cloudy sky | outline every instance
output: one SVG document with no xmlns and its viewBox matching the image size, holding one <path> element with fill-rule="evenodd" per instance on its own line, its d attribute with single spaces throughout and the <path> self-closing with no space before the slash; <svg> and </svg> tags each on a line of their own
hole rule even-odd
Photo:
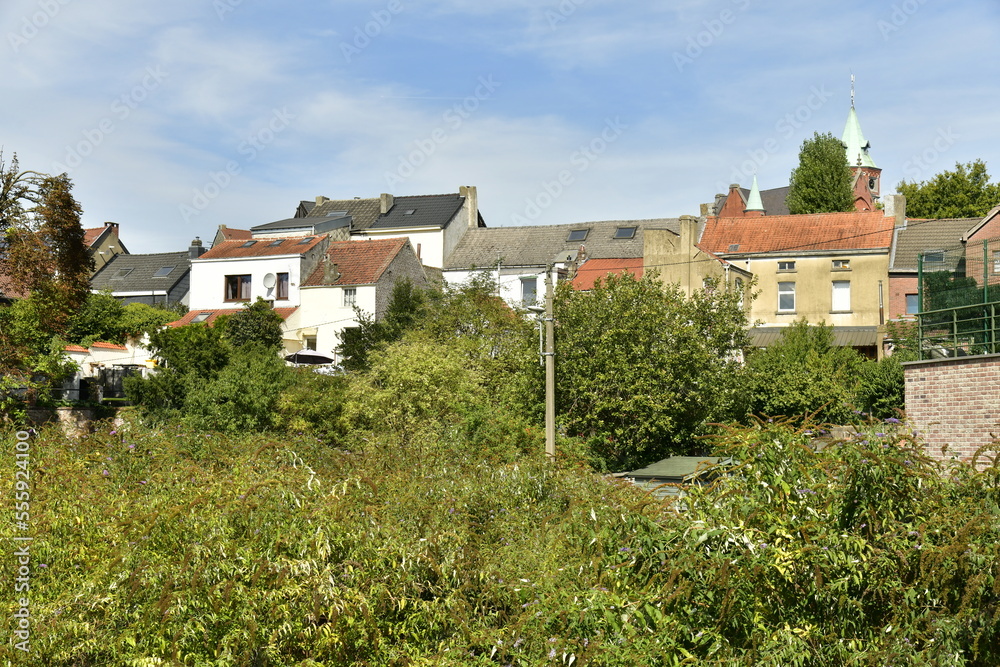
<svg viewBox="0 0 1000 667">
<path fill-rule="evenodd" d="M 736 180 L 748 186 L 755 170 L 762 188 L 785 186 L 802 141 L 817 131 L 841 134 L 850 105 L 850 76 L 856 75 L 856 107 L 887 193 L 902 179 L 923 180 L 958 163 L 983 158 L 997 181 L 1000 173 L 1000 60 L 994 53 L 1000 22 L 998 0 L 801 1 L 779 0 L 304 0 L 287 4 L 257 0 L 5 0 L 0 7 L 0 141 L 7 160 L 16 151 L 22 168 L 71 174 L 87 227 L 115 220 L 131 252 L 183 250 L 195 235 L 210 239 L 219 224 L 243 228 L 291 216 L 301 199 L 456 192 L 460 185 L 478 185 L 481 211 L 489 227 L 690 215 Z"/>
</svg>

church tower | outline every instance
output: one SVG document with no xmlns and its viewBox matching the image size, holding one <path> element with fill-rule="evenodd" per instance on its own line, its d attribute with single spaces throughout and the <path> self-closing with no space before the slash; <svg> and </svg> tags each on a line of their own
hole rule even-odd
<svg viewBox="0 0 1000 667">
<path fill-rule="evenodd" d="M 841 140 L 845 146 L 847 162 L 853 174 L 852 185 L 855 206 L 858 211 L 873 210 L 880 194 L 880 179 L 881 169 L 877 167 L 869 154 L 870 143 L 865 139 L 855 110 L 854 99 L 854 75 L 851 79 L 851 107 Z"/>
</svg>

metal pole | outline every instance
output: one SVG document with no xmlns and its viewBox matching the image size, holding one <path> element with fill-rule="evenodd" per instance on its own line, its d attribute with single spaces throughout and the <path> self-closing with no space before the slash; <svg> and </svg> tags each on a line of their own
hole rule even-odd
<svg viewBox="0 0 1000 667">
<path fill-rule="evenodd" d="M 553 312 L 554 296 L 552 278 L 553 265 L 549 264 L 546 270 L 545 286 L 546 290 L 545 303 L 546 348 L 545 357 L 545 388 L 546 394 L 545 398 L 546 418 L 545 430 L 546 440 L 546 454 L 549 461 L 554 461 L 555 455 L 555 372 L 554 359 L 555 355 L 554 338 L 554 316 Z"/>
</svg>

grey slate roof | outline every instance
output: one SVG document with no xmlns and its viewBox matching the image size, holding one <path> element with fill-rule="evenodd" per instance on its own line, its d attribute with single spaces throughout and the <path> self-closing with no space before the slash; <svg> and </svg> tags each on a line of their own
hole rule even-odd
<svg viewBox="0 0 1000 667">
<path fill-rule="evenodd" d="M 954 249 L 960 247 L 963 235 L 980 222 L 981 218 L 952 218 L 948 219 L 922 220 L 907 220 L 905 226 L 897 228 L 894 233 L 893 246 L 889 270 L 891 272 L 916 272 L 918 268 L 918 254 L 924 251 Z M 953 255 L 959 258 L 965 255 L 963 251 L 959 253 L 946 253 L 946 257 Z"/>
<path fill-rule="evenodd" d="M 434 227 L 445 228 L 451 220 L 464 204 L 465 197 L 455 194 L 439 195 L 405 196 L 395 197 L 393 207 L 385 214 L 379 216 L 369 227 L 373 229 L 388 229 L 422 227 Z"/>
<path fill-rule="evenodd" d="M 679 234 L 679 221 L 675 218 L 589 222 L 555 225 L 468 229 L 445 263 L 444 269 L 464 269 L 496 266 L 499 257 L 505 266 L 543 266 L 556 260 L 557 255 L 575 257 L 580 246 L 584 246 L 588 259 L 632 258 L 643 257 L 643 232 L 645 228 L 666 229 Z M 614 239 L 615 230 L 620 227 L 636 227 L 635 237 L 629 239 Z M 588 229 L 586 240 L 569 242 L 570 231 Z"/>
<path fill-rule="evenodd" d="M 109 289 L 113 292 L 169 291 L 190 272 L 191 265 L 188 251 L 179 252 L 146 254 L 117 254 L 91 279 L 91 290 Z M 161 268 L 174 267 L 168 275 L 161 277 L 153 277 Z M 126 276 L 119 278 L 114 277 L 125 269 L 132 269 Z"/>
<path fill-rule="evenodd" d="M 251 227 L 251 233 L 256 233 L 278 232 L 296 230 L 307 230 L 302 234 L 314 234 L 322 233 L 331 229 L 350 225 L 351 219 L 349 215 L 336 215 L 328 217 L 318 218 L 310 216 L 297 218 L 291 218 L 258 225 Z"/>
<path fill-rule="evenodd" d="M 314 207 L 310 212 L 306 219 L 319 217 L 324 218 L 333 213 L 346 211 L 353 219 L 352 229 L 357 230 L 366 229 L 372 225 L 380 214 L 380 198 L 359 199 L 330 200 Z"/>
</svg>

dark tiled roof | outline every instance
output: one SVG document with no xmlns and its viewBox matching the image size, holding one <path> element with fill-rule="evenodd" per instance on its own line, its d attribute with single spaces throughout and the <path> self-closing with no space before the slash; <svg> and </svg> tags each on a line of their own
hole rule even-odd
<svg viewBox="0 0 1000 667">
<path fill-rule="evenodd" d="M 376 283 L 392 261 L 409 241 L 405 238 L 377 239 L 357 241 L 347 241 L 331 242 L 324 263 L 337 264 L 337 271 L 341 274 L 335 282 L 327 283 L 324 279 L 324 267 L 322 263 L 303 284 L 303 286 L 336 285 L 363 285 Z"/>
<path fill-rule="evenodd" d="M 372 225 L 379 216 L 381 203 L 379 198 L 330 200 L 314 207 L 306 219 L 319 217 L 326 218 L 330 213 L 345 212 L 353 218 L 353 230 L 364 230 Z"/>
<path fill-rule="evenodd" d="M 112 257 L 91 279 L 91 289 L 96 290 L 109 289 L 115 292 L 169 290 L 190 271 L 189 253 L 185 252 L 145 254 L 119 254 Z M 157 272 L 168 267 L 174 267 L 165 276 L 153 277 Z M 127 269 L 131 269 L 127 274 L 119 278 L 114 277 Z"/>
<path fill-rule="evenodd" d="M 894 219 L 885 217 L 881 211 L 856 212 L 738 218 L 709 218 L 698 246 L 718 255 L 788 252 L 808 252 L 812 251 L 886 249 L 890 248 Z"/>
<path fill-rule="evenodd" d="M 210 309 L 194 310 L 190 311 L 178 320 L 168 323 L 167 326 L 174 327 L 183 326 L 189 324 L 201 314 L 208 314 L 208 317 L 201 321 L 211 327 L 217 318 L 224 315 L 232 315 L 243 309 L 239 308 L 225 308 L 223 309 Z M 297 310 L 297 307 L 280 307 L 272 309 L 285 321 Z"/>
<path fill-rule="evenodd" d="M 234 240 L 218 243 L 198 258 L 204 260 L 257 257 L 304 254 L 323 241 L 325 236 L 314 236 L 292 237 L 280 239 L 260 239 L 249 246 L 245 245 L 251 241 Z"/>
<path fill-rule="evenodd" d="M 254 226 L 251 229 L 252 234 L 272 232 L 278 232 L 290 230 L 304 230 L 301 234 L 307 234 L 318 233 L 317 228 L 323 226 L 327 222 L 331 222 L 335 220 L 343 222 L 333 226 L 346 226 L 350 224 L 350 216 L 336 215 L 338 216 L 320 219 L 308 217 L 290 218 Z"/>
<path fill-rule="evenodd" d="M 609 274 L 621 275 L 627 272 L 640 279 L 643 274 L 643 258 L 639 258 L 628 258 L 588 259 L 578 270 L 571 283 L 574 289 L 581 290 L 593 290 L 596 280 L 605 279 Z"/>
<path fill-rule="evenodd" d="M 379 216 L 371 226 L 372 229 L 389 229 L 419 227 L 435 227 L 444 228 L 461 208 L 466 198 L 457 194 L 404 196 L 394 198 L 394 203 L 388 213 Z"/>
<path fill-rule="evenodd" d="M 834 326 L 832 331 L 833 335 L 833 345 L 841 347 L 866 347 L 878 345 L 878 329 L 874 326 Z M 749 331 L 752 345 L 756 347 L 770 347 L 780 342 L 789 327 L 752 327 Z"/>
<path fill-rule="evenodd" d="M 445 269 L 461 269 L 495 267 L 499 258 L 505 266 L 544 266 L 550 262 L 575 258 L 582 245 L 589 259 L 638 258 L 643 256 L 643 230 L 647 228 L 666 229 L 679 234 L 679 221 L 674 218 L 588 222 L 556 225 L 468 229 L 445 263 Z M 637 227 L 632 239 L 614 239 L 615 231 L 621 227 Z M 586 239 L 569 241 L 570 231 L 587 230 Z"/>
<path fill-rule="evenodd" d="M 917 271 L 919 253 L 930 250 L 946 250 L 960 246 L 963 235 L 979 223 L 981 218 L 953 218 L 949 219 L 921 220 L 909 219 L 904 226 L 896 229 L 892 256 L 889 271 Z"/>
</svg>

